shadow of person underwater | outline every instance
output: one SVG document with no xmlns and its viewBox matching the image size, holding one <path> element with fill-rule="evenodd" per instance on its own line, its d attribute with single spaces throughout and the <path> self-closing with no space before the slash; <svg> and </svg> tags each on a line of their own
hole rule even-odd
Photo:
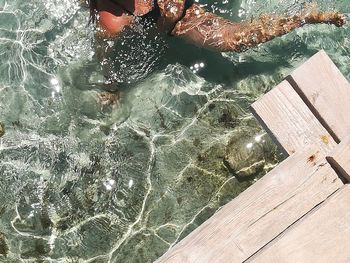
<svg viewBox="0 0 350 263">
<path fill-rule="evenodd" d="M 69 66 L 69 79 L 73 87 L 83 90 L 94 89 L 104 91 L 110 91 L 121 90 L 125 92 L 129 89 L 131 89 L 154 74 L 161 72 L 169 65 L 179 64 L 187 68 L 191 68 L 197 63 L 203 63 L 205 66 L 199 71 L 194 73 L 206 81 L 215 85 L 219 84 L 230 87 L 239 81 L 253 75 L 266 74 L 273 74 L 280 66 L 289 67 L 287 49 L 295 47 L 295 42 L 291 43 L 284 43 L 284 46 L 274 46 L 272 51 L 274 52 L 273 58 L 269 58 L 266 61 L 253 58 L 256 53 L 259 58 L 259 50 L 250 50 L 249 59 L 243 61 L 239 61 L 239 57 L 245 53 L 225 55 L 219 52 L 206 49 L 189 44 L 182 40 L 169 36 L 157 36 L 157 39 L 149 35 L 146 36 L 138 32 L 129 32 L 128 36 L 114 41 L 112 46 L 113 50 L 101 64 L 95 58 L 91 61 L 87 61 L 82 64 Z M 313 53 L 313 50 L 308 50 L 305 44 L 301 43 L 301 47 L 303 54 Z M 103 68 L 107 63 L 109 68 L 109 74 L 103 73 Z M 268 51 L 263 50 L 262 53 L 266 54 Z"/>
</svg>

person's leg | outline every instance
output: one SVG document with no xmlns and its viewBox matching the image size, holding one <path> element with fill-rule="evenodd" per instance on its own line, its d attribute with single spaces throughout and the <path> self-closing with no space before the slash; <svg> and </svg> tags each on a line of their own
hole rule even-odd
<svg viewBox="0 0 350 263">
<path fill-rule="evenodd" d="M 172 32 L 172 35 L 182 38 L 198 46 L 216 50 L 223 52 L 231 51 L 240 52 L 270 40 L 276 37 L 288 33 L 294 29 L 302 26 L 306 24 L 319 23 L 326 23 L 333 24 L 337 26 L 341 26 L 345 24 L 345 17 L 341 14 L 337 12 L 325 12 L 313 11 L 303 15 L 287 17 L 272 15 L 266 15 L 250 22 L 235 23 L 225 19 L 205 10 L 197 5 L 192 5 L 186 12 L 185 16 L 178 22 Z"/>
</svg>

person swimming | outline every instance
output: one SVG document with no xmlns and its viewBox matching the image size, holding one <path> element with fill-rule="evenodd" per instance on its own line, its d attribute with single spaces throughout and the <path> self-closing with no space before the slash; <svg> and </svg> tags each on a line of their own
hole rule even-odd
<svg viewBox="0 0 350 263">
<path fill-rule="evenodd" d="M 264 15 L 254 20 L 237 23 L 223 18 L 207 11 L 199 5 L 191 2 L 193 0 L 88 0 L 90 11 L 90 21 L 97 24 L 97 35 L 102 38 L 116 38 L 126 27 L 130 27 L 135 21 L 136 17 L 145 18 L 151 18 L 160 30 L 165 32 L 170 35 L 178 37 L 198 46 L 223 52 L 241 52 L 277 37 L 289 33 L 294 29 L 307 24 L 325 23 L 334 25 L 340 27 L 344 25 L 346 21 L 344 15 L 338 12 L 326 12 L 318 11 L 317 8 L 310 8 L 310 11 L 305 11 L 303 14 L 290 16 Z"/>
</svg>

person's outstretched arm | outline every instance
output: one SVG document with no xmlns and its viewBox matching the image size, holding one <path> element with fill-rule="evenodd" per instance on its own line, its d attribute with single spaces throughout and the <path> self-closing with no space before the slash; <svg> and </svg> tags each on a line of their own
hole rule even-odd
<svg viewBox="0 0 350 263">
<path fill-rule="evenodd" d="M 258 44 L 266 42 L 276 37 L 288 33 L 294 29 L 302 26 L 306 24 L 323 23 L 333 24 L 340 27 L 345 24 L 345 17 L 341 14 L 337 12 L 325 12 L 315 11 L 301 15 L 296 15 L 287 17 L 272 15 L 264 15 L 257 19 L 250 22 L 246 22 L 236 23 L 225 19 L 205 10 L 198 5 L 194 4 L 187 10 L 185 15 L 176 25 L 170 34 L 184 39 L 198 46 L 225 52 L 231 51 L 240 52 L 258 45 Z"/>
</svg>

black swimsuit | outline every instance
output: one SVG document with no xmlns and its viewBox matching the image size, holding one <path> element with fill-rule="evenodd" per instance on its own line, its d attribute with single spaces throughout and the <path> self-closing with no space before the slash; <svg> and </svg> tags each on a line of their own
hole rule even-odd
<svg viewBox="0 0 350 263">
<path fill-rule="evenodd" d="M 140 16 L 142 20 L 149 21 L 156 23 L 160 17 L 161 15 L 157 0 L 154 0 L 154 6 L 152 10 L 146 14 L 142 16 Z M 171 32 L 175 26 L 177 22 L 181 20 L 185 15 L 187 10 L 188 9 L 193 5 L 194 1 L 195 0 L 185 0 L 185 4 L 183 12 L 179 19 L 174 23 L 174 27 L 166 33 L 170 35 L 171 35 Z"/>
<path fill-rule="evenodd" d="M 142 20 L 149 21 L 156 23 L 160 17 L 161 15 L 159 6 L 157 0 L 153 0 L 153 9 L 149 12 L 141 16 L 139 16 Z M 194 1 L 195 0 L 185 0 L 185 4 L 183 13 L 180 18 L 176 21 L 176 23 L 182 19 L 185 15 L 186 14 L 186 10 L 190 8 L 193 5 Z M 126 10 L 122 7 L 124 11 L 130 14 L 130 15 L 134 15 L 133 13 L 127 10 Z M 118 2 L 115 0 L 111 0 L 111 1 L 120 6 Z"/>
</svg>

